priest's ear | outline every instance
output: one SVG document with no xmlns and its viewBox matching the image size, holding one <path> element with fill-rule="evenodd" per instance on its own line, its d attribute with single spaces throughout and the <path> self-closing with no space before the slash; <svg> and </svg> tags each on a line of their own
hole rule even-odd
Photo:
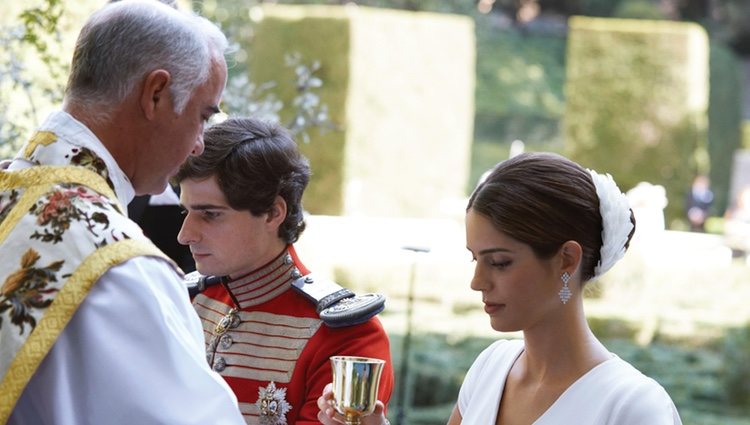
<svg viewBox="0 0 750 425">
<path fill-rule="evenodd" d="M 151 121 L 157 118 L 157 114 L 160 109 L 173 107 L 172 102 L 171 94 L 169 90 L 169 85 L 171 81 L 171 76 L 169 72 L 163 69 L 156 69 L 147 74 L 143 81 L 139 98 L 141 109 L 146 118 Z"/>
</svg>

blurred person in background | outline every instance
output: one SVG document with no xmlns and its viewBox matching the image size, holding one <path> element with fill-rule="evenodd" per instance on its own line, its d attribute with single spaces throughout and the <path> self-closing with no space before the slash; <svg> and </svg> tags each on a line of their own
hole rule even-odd
<svg viewBox="0 0 750 425">
<path fill-rule="evenodd" d="M 705 175 L 697 175 L 693 181 L 691 187 L 686 196 L 685 203 L 685 208 L 691 232 L 705 232 L 705 222 L 709 215 L 709 211 L 714 201 L 714 194 L 710 187 L 710 179 Z"/>
</svg>

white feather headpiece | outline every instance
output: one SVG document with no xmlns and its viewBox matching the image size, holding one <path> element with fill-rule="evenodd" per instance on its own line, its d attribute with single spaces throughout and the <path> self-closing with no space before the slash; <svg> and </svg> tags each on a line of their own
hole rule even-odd
<svg viewBox="0 0 750 425">
<path fill-rule="evenodd" d="M 633 228 L 629 203 L 626 195 L 621 192 L 611 175 L 607 174 L 602 175 L 593 170 L 589 169 L 599 200 L 602 223 L 602 246 L 600 252 L 600 261 L 594 271 L 594 278 L 599 277 L 608 271 L 618 261 L 624 256 L 626 250 L 625 245 Z"/>
</svg>

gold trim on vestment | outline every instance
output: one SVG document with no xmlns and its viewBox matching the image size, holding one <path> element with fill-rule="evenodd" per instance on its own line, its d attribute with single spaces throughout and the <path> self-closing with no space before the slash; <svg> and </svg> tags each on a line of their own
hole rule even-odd
<svg viewBox="0 0 750 425">
<path fill-rule="evenodd" d="M 102 176 L 90 170 L 81 167 L 71 166 L 37 166 L 15 171 L 0 171 L 0 192 L 12 189 L 26 188 L 22 196 L 5 219 L 0 225 L 0 244 L 5 241 L 9 234 L 37 201 L 56 184 L 74 183 L 84 185 L 107 197 L 118 208 L 121 213 L 124 211 L 117 198 Z"/>
<path fill-rule="evenodd" d="M 0 245 L 4 242 L 13 229 L 15 229 L 19 221 L 29 213 L 30 209 L 44 193 L 50 190 L 50 186 L 35 186 L 35 187 L 25 190 L 22 196 L 6 217 L 4 221 L 0 222 Z M 0 192 L 4 189 L 1 185 L 0 187 Z"/>
<path fill-rule="evenodd" d="M 67 280 L 32 332 L 18 351 L 0 385 L 0 424 L 6 423 L 23 390 L 54 343 L 96 281 L 112 267 L 138 256 L 148 256 L 167 257 L 154 244 L 147 240 L 126 239 L 102 247 L 87 257 Z"/>
<path fill-rule="evenodd" d="M 49 131 L 37 131 L 27 143 L 24 147 L 24 157 L 29 159 L 38 145 L 47 146 L 57 141 L 58 136 L 54 133 Z"/>
</svg>

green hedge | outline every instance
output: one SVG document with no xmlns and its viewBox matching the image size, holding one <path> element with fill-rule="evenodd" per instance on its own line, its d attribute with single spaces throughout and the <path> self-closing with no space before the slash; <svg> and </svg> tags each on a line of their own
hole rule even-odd
<svg viewBox="0 0 750 425">
<path fill-rule="evenodd" d="M 734 53 L 724 45 L 715 42 L 711 44 L 710 57 L 710 93 L 708 114 L 709 118 L 708 131 L 708 151 L 710 158 L 710 176 L 715 196 L 715 200 L 712 213 L 722 217 L 728 205 L 734 152 L 742 146 L 742 77 L 740 73 L 739 63 Z"/>
<path fill-rule="evenodd" d="M 290 80 L 283 68 L 285 54 L 296 52 L 301 53 L 303 64 L 318 60 L 323 64 L 317 75 L 324 83 L 317 92 L 340 131 L 310 132 L 310 143 L 300 148 L 311 161 L 313 176 L 304 200 L 306 209 L 314 214 L 432 217 L 455 213 L 454 201 L 463 198 L 470 165 L 470 148 L 474 107 L 475 42 L 473 21 L 463 16 L 357 7 L 265 5 L 262 19 L 257 21 L 252 40 L 239 42 L 247 46 L 249 73 L 253 81 Z M 295 94 L 294 87 L 278 86 L 275 93 L 287 105 Z"/>
<path fill-rule="evenodd" d="M 694 174 L 707 165 L 706 138 L 708 87 L 708 46 L 706 32 L 696 24 L 675 22 L 573 17 L 570 21 L 567 56 L 565 131 L 566 153 L 580 164 L 613 174 L 623 190 L 629 190 L 642 180 L 665 186 L 669 203 L 665 211 L 667 224 L 682 218 L 684 194 Z"/>
<path fill-rule="evenodd" d="M 482 173 L 499 161 L 507 158 L 510 145 L 516 139 L 522 140 L 528 150 L 562 151 L 562 130 L 560 125 L 564 111 L 563 87 L 565 78 L 565 58 L 566 38 L 562 36 L 527 34 L 517 31 L 488 29 L 486 22 L 483 27 L 478 26 L 477 37 L 477 74 L 474 143 L 472 151 L 472 165 L 468 190 L 470 191 Z"/>
<path fill-rule="evenodd" d="M 317 74 L 325 84 L 317 91 L 322 102 L 328 105 L 331 120 L 335 123 L 345 123 L 345 106 L 349 79 L 349 23 L 348 19 L 334 17 L 297 20 L 278 18 L 270 16 L 257 23 L 249 61 L 249 75 L 256 81 L 294 81 L 294 69 L 285 66 L 285 55 L 291 53 L 301 53 L 303 64 L 322 59 L 322 66 Z M 317 129 L 311 129 L 309 144 L 300 144 L 300 149 L 313 165 L 313 180 L 304 196 L 304 204 L 306 209 L 317 214 L 340 214 L 343 202 L 341 186 L 344 170 L 344 149 L 346 134 L 340 131 L 321 132 Z M 296 93 L 292 84 L 275 86 L 275 92 L 285 104 L 290 104 Z M 282 112 L 282 121 L 287 122 L 291 117 L 289 108 Z"/>
</svg>

